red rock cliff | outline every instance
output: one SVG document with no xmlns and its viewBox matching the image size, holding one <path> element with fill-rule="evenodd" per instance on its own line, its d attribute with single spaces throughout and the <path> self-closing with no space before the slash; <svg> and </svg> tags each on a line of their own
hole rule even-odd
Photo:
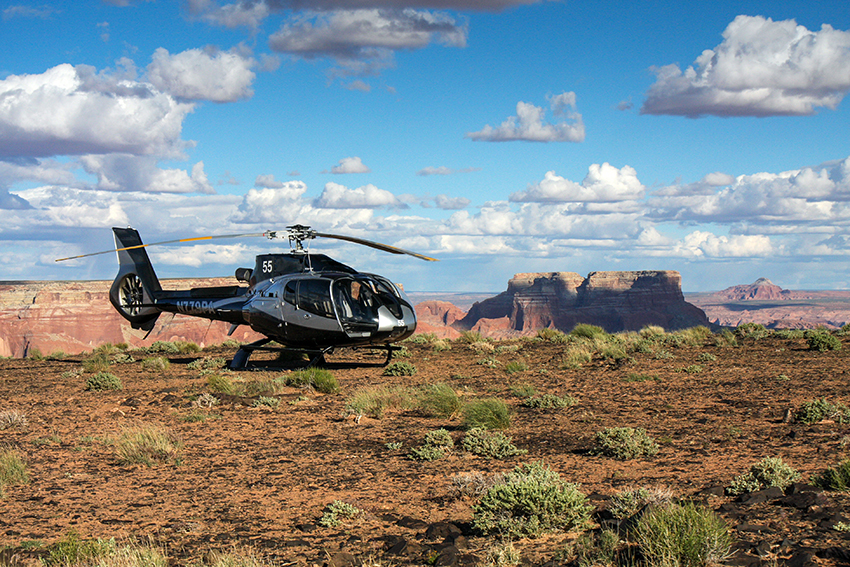
<svg viewBox="0 0 850 567">
<path fill-rule="evenodd" d="M 179 315 L 162 314 L 148 340 L 142 340 L 146 333 L 134 330 L 113 308 L 108 297 L 111 281 L 85 281 L 81 282 L 0 282 L 0 356 L 23 357 L 35 347 L 44 355 L 59 351 L 69 354 L 75 354 L 92 349 L 106 342 L 117 343 L 125 342 L 133 346 L 148 345 L 157 340 L 171 341 L 184 340 L 195 342 L 201 346 L 222 342 L 227 338 L 228 324 Z M 235 282 L 230 278 L 195 280 L 160 280 L 165 289 L 176 289 L 217 285 L 231 285 Z M 243 326 L 238 328 L 231 338 L 242 341 L 252 341 L 262 337 Z"/>
<path fill-rule="evenodd" d="M 569 332 L 578 323 L 588 323 L 600 326 L 611 332 L 638 330 L 647 325 L 658 325 L 668 329 L 678 329 L 710 324 L 703 311 L 685 301 L 681 289 L 681 275 L 675 271 L 632 271 L 628 272 L 591 272 L 586 279 L 573 272 L 518 274 L 509 282 L 507 291 L 489 299 L 474 304 L 465 318 L 455 323 L 455 327 L 477 330 L 489 335 L 527 334 L 541 328 L 550 327 Z"/>
</svg>

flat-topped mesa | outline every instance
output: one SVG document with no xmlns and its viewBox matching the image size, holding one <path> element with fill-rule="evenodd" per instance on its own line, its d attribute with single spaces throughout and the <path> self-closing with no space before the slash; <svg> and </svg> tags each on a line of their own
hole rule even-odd
<svg viewBox="0 0 850 567">
<path fill-rule="evenodd" d="M 507 291 L 489 299 L 474 304 L 467 315 L 454 326 L 490 334 L 526 334 L 548 326 L 569 332 L 577 323 L 587 323 L 597 325 L 610 332 L 637 330 L 647 325 L 658 325 L 668 329 L 678 329 L 710 324 L 704 312 L 685 301 L 681 289 L 681 277 L 677 271 L 617 271 L 613 272 L 591 272 L 586 279 L 573 272 L 525 273 L 516 275 L 509 281 Z"/>
</svg>

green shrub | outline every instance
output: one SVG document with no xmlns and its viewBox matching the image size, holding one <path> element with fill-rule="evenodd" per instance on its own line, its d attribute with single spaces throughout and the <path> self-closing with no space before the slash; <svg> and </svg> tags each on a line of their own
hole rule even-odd
<svg viewBox="0 0 850 567">
<path fill-rule="evenodd" d="M 506 429 L 510 427 L 510 414 L 508 406 L 504 401 L 494 398 L 482 399 L 471 401 L 463 407 L 463 426 L 467 429 L 479 428 L 490 429 Z"/>
<path fill-rule="evenodd" d="M 187 365 L 187 368 L 191 370 L 211 370 L 224 368 L 226 364 L 226 360 L 222 357 L 205 357 L 194 360 Z"/>
<path fill-rule="evenodd" d="M 26 465 L 22 458 L 18 452 L 10 449 L 2 449 L 0 452 L 0 498 L 5 497 L 5 487 L 10 486 L 26 484 L 29 482 L 29 476 L 26 469 Z"/>
<path fill-rule="evenodd" d="M 699 355 L 698 354 L 697 360 L 701 362 L 713 362 L 717 360 L 717 356 L 713 354 L 708 352 L 704 352 Z"/>
<path fill-rule="evenodd" d="M 411 363 L 406 361 L 398 361 L 392 363 L 385 368 L 382 375 L 389 376 L 412 376 L 416 374 L 417 370 L 415 366 Z"/>
<path fill-rule="evenodd" d="M 123 388 L 120 378 L 113 374 L 108 372 L 98 372 L 98 373 L 88 377 L 85 384 L 85 389 L 89 391 L 119 390 Z"/>
<path fill-rule="evenodd" d="M 410 388 L 399 386 L 377 386 L 358 390 L 346 400 L 343 416 L 354 416 L 358 418 L 365 416 L 380 419 L 388 409 L 408 409 L 415 406 L 416 400 L 416 395 Z"/>
<path fill-rule="evenodd" d="M 338 381 L 332 373 L 325 369 L 313 367 L 292 372 L 283 378 L 285 385 L 295 387 L 308 387 L 322 393 L 331 394 L 339 392 L 340 388 Z"/>
<path fill-rule="evenodd" d="M 772 458 L 768 457 L 751 466 L 748 472 L 736 477 L 726 492 L 731 495 L 736 495 L 760 490 L 774 486 L 784 490 L 801 478 L 800 473 L 783 462 L 781 458 Z"/>
<path fill-rule="evenodd" d="M 413 460 L 430 461 L 441 459 L 452 451 L 454 447 L 454 442 L 449 432 L 445 428 L 427 432 L 423 446 L 412 449 L 408 456 Z"/>
<path fill-rule="evenodd" d="M 519 384 L 514 384 L 509 387 L 510 393 L 516 397 L 525 399 L 533 396 L 537 393 L 537 389 L 534 385 L 526 383 L 521 383 Z"/>
<path fill-rule="evenodd" d="M 318 523 L 324 527 L 332 528 L 339 527 L 344 521 L 353 519 L 362 514 L 362 510 L 348 503 L 339 500 L 335 500 L 325 508 L 323 515 Z"/>
<path fill-rule="evenodd" d="M 545 341 L 563 344 L 569 342 L 569 336 L 561 331 L 553 328 L 544 328 L 538 330 L 536 336 L 538 338 Z"/>
<path fill-rule="evenodd" d="M 508 362 L 505 366 L 505 372 L 509 374 L 514 374 L 519 372 L 523 372 L 528 370 L 528 364 L 524 361 L 518 360 Z"/>
<path fill-rule="evenodd" d="M 839 403 L 835 404 L 824 399 L 820 399 L 802 403 L 794 416 L 796 421 L 808 425 L 814 424 L 826 420 L 832 420 L 841 423 L 845 423 L 850 422 L 850 410 L 843 404 Z"/>
<path fill-rule="evenodd" d="M 92 373 L 105 372 L 109 370 L 111 362 L 108 353 L 102 352 L 95 352 L 91 355 L 83 359 L 82 362 L 83 371 L 87 373 Z"/>
<path fill-rule="evenodd" d="M 567 549 L 568 556 L 574 559 L 578 567 L 611 567 L 619 565 L 633 565 L 634 561 L 629 561 L 627 557 L 621 554 L 621 543 L 620 536 L 615 532 L 609 529 L 604 529 L 599 532 L 586 532 L 580 535 Z M 628 552 L 628 547 L 623 549 Z"/>
<path fill-rule="evenodd" d="M 278 407 L 280 402 L 279 398 L 264 396 L 259 396 L 257 400 L 254 400 L 253 407 L 260 407 L 264 406 L 274 408 Z"/>
<path fill-rule="evenodd" d="M 589 521 L 592 506 L 588 505 L 586 496 L 580 492 L 577 485 L 563 481 L 558 474 L 540 462 L 522 464 L 505 474 L 482 495 L 478 503 L 473 506 L 473 527 L 485 533 L 498 533 L 505 537 L 533 537 L 558 530 L 569 530 L 585 527 Z"/>
<path fill-rule="evenodd" d="M 835 468 L 828 467 L 823 474 L 813 478 L 813 484 L 825 490 L 834 491 L 839 491 L 843 492 L 850 491 L 850 459 L 846 459 L 838 464 Z"/>
<path fill-rule="evenodd" d="M 131 364 L 135 362 L 135 358 L 129 354 L 125 352 L 116 352 L 110 356 L 109 360 L 111 364 Z"/>
<path fill-rule="evenodd" d="M 621 344 L 612 343 L 602 345 L 599 352 L 601 357 L 605 360 L 616 362 L 624 361 L 630 358 L 626 350 Z"/>
<path fill-rule="evenodd" d="M 99 560 L 115 553 L 116 547 L 114 539 L 104 540 L 99 538 L 82 540 L 76 532 L 73 532 L 48 547 L 46 555 L 40 560 L 45 567 L 71 567 L 79 565 L 96 565 Z"/>
<path fill-rule="evenodd" d="M 414 334 L 403 342 L 409 342 L 413 344 L 429 344 L 437 340 L 436 334 L 432 333 L 423 333 L 419 334 Z"/>
<path fill-rule="evenodd" d="M 707 339 L 713 335 L 710 329 L 704 326 L 695 326 L 682 330 L 677 333 L 681 339 L 683 343 L 692 346 L 700 346 L 704 345 Z"/>
<path fill-rule="evenodd" d="M 202 351 L 196 343 L 188 341 L 178 341 L 180 340 L 172 342 L 166 341 L 156 341 L 144 349 L 147 352 L 151 354 L 155 354 L 159 353 L 169 355 L 196 353 Z"/>
<path fill-rule="evenodd" d="M 149 346 L 144 348 L 144 351 L 153 354 L 153 353 L 172 354 L 172 355 L 179 354 L 179 349 L 178 345 L 172 342 L 166 341 L 156 341 Z"/>
<path fill-rule="evenodd" d="M 689 502 L 682 504 L 674 504 L 650 507 L 637 521 L 631 539 L 638 544 L 646 565 L 661 566 L 700 567 L 719 564 L 729 557 L 732 541 L 728 527 L 723 519 L 710 510 Z"/>
<path fill-rule="evenodd" d="M 607 337 L 608 333 L 603 328 L 594 325 L 581 323 L 576 325 L 570 332 L 569 334 L 574 337 L 581 337 L 591 339 Z"/>
<path fill-rule="evenodd" d="M 660 381 L 662 380 L 659 376 L 651 374 L 629 373 L 623 379 L 624 381 L 629 382 L 637 382 L 656 381 Z"/>
<path fill-rule="evenodd" d="M 734 333 L 733 333 L 728 329 L 724 329 L 719 335 L 715 337 L 715 345 L 719 347 L 727 346 L 730 347 L 737 347 L 738 345 L 737 339 Z"/>
<path fill-rule="evenodd" d="M 594 351 L 593 347 L 585 342 L 571 344 L 567 347 L 561 365 L 561 369 L 577 369 L 582 367 L 583 365 L 592 361 Z"/>
<path fill-rule="evenodd" d="M 640 488 L 626 490 L 612 495 L 609 511 L 614 517 L 623 520 L 629 519 L 637 514 L 648 505 L 669 505 L 673 500 L 673 493 L 667 489 L 657 488 L 650 489 Z"/>
<path fill-rule="evenodd" d="M 760 324 L 750 322 L 739 325 L 734 332 L 741 338 L 751 338 L 755 340 L 759 340 L 769 336 L 770 335 L 770 331 Z"/>
<path fill-rule="evenodd" d="M 808 346 L 810 350 L 816 350 L 820 352 L 841 350 L 842 347 L 841 340 L 833 335 L 828 330 L 815 330 L 806 332 L 806 338 Z"/>
<path fill-rule="evenodd" d="M 609 507 L 609 512 L 616 518 L 623 520 L 629 519 L 640 511 L 646 505 L 649 500 L 650 492 L 645 488 L 636 488 L 638 489 L 628 490 L 614 494 L 611 498 L 611 503 Z"/>
<path fill-rule="evenodd" d="M 422 387 L 419 402 L 419 407 L 426 415 L 431 417 L 450 418 L 458 414 L 461 410 L 463 406 L 463 402 L 452 387 L 444 383 L 439 383 L 435 384 L 430 384 Z"/>
<path fill-rule="evenodd" d="M 118 460 L 123 464 L 144 464 L 148 466 L 152 466 L 157 463 L 164 463 L 176 461 L 176 457 L 183 445 L 179 439 L 164 427 L 152 424 L 141 424 L 134 426 L 128 427 L 123 430 L 115 441 L 115 447 Z"/>
<path fill-rule="evenodd" d="M 467 432 L 461 443 L 464 450 L 479 456 L 491 459 L 503 459 L 519 455 L 527 454 L 527 450 L 520 449 L 513 445 L 512 439 L 497 431 L 492 431 L 481 428 L 473 428 Z"/>
<path fill-rule="evenodd" d="M 223 374 L 212 374 L 207 377 L 207 385 L 211 391 L 222 394 L 234 396 L 242 395 L 244 385 L 235 383 L 230 376 Z"/>
<path fill-rule="evenodd" d="M 549 409 L 570 407 L 578 403 L 578 400 L 570 396 L 561 397 L 553 394 L 543 394 L 545 395 L 527 398 L 523 401 L 523 405 L 527 407 L 542 409 Z"/>
<path fill-rule="evenodd" d="M 426 444 L 422 446 L 412 448 L 408 456 L 410 459 L 418 461 L 435 461 L 444 458 L 448 452 L 446 448 Z"/>
<path fill-rule="evenodd" d="M 598 445 L 597 453 L 623 460 L 633 459 L 642 456 L 654 456 L 658 451 L 658 445 L 653 438 L 649 436 L 643 428 L 621 427 L 610 427 L 596 433 L 596 441 Z"/>
<path fill-rule="evenodd" d="M 39 361 L 44 360 L 44 355 L 38 347 L 31 347 L 27 349 L 26 357 L 27 359 Z"/>
<path fill-rule="evenodd" d="M 143 360 L 141 364 L 142 368 L 143 369 L 150 372 L 164 372 L 170 368 L 170 361 L 164 357 L 151 357 Z"/>
<path fill-rule="evenodd" d="M 457 342 L 462 343 L 472 344 L 476 343 L 487 342 L 478 331 L 462 331 L 460 335 L 456 340 Z"/>
<path fill-rule="evenodd" d="M 432 342 L 432 349 L 436 352 L 443 352 L 451 350 L 452 346 L 450 341 L 446 339 L 439 339 Z"/>
<path fill-rule="evenodd" d="M 647 325 L 640 329 L 639 336 L 643 338 L 653 340 L 657 340 L 662 337 L 666 334 L 666 330 L 662 327 L 657 325 Z"/>
</svg>

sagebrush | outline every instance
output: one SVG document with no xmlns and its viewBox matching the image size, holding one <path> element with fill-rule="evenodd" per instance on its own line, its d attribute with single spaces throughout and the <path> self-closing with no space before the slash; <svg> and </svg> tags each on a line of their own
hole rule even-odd
<svg viewBox="0 0 850 567">
<path fill-rule="evenodd" d="M 577 528 L 582 528 L 589 522 L 592 506 L 587 503 L 587 499 L 576 484 L 564 481 L 559 475 L 541 462 L 519 465 L 511 471 L 502 475 L 494 485 L 487 489 L 473 509 L 473 527 L 485 533 L 498 533 L 505 537 L 533 537 L 557 530 L 568 531 Z"/>
</svg>

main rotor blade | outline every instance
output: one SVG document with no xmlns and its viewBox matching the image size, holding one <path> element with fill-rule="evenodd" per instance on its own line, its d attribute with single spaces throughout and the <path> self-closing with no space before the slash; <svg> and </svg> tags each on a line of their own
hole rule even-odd
<svg viewBox="0 0 850 567">
<path fill-rule="evenodd" d="M 153 246 L 168 244 L 181 243 L 206 240 L 229 238 L 251 237 L 268 236 L 268 233 L 248 233 L 244 234 L 218 235 L 197 237 L 164 241 L 139 245 L 84 254 L 55 260 L 57 262 L 81 258 L 98 255 L 127 250 L 138 249 Z"/>
<path fill-rule="evenodd" d="M 354 237 L 316 232 L 316 236 L 328 238 L 332 238 L 359 244 L 394 254 L 404 254 L 428 261 L 438 261 L 438 259 L 429 257 L 421 254 L 399 248 L 392 246 L 371 241 Z"/>
</svg>

